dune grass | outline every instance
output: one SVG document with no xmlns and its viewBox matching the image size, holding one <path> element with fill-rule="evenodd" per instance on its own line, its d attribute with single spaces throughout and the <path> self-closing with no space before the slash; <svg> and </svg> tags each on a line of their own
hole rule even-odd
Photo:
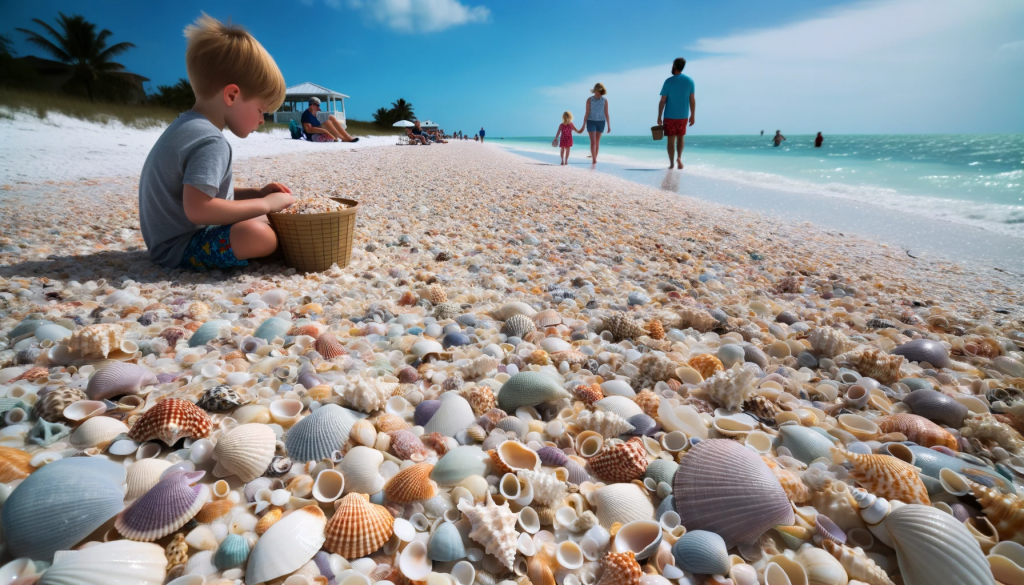
<svg viewBox="0 0 1024 585">
<path fill-rule="evenodd" d="M 8 110 L 6 117 L 15 112 L 23 112 L 33 114 L 42 119 L 49 113 L 57 113 L 93 122 L 106 123 L 116 120 L 127 126 L 138 128 L 145 128 L 164 125 L 174 120 L 179 113 L 172 110 L 155 106 L 122 104 L 106 102 L 93 102 L 75 97 L 52 93 L 29 92 L 0 87 L 0 106 Z"/>
</svg>

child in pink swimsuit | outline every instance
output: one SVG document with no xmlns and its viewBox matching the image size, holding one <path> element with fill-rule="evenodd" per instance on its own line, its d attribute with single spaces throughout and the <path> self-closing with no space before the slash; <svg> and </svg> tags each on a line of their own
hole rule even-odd
<svg viewBox="0 0 1024 585">
<path fill-rule="evenodd" d="M 572 131 L 581 132 L 583 129 L 577 129 L 572 122 L 573 116 L 571 112 L 565 111 L 562 116 L 562 122 L 559 126 L 556 135 L 560 149 L 561 165 L 567 165 L 569 156 L 570 150 L 573 145 Z"/>
</svg>

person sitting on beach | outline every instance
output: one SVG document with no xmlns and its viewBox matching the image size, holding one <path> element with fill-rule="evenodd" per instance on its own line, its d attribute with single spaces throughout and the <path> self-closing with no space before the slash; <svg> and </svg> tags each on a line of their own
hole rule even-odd
<svg viewBox="0 0 1024 585">
<path fill-rule="evenodd" d="M 567 165 L 569 156 L 570 150 L 573 145 L 573 139 L 572 132 L 575 131 L 579 133 L 582 129 L 577 129 L 573 123 L 573 114 L 569 111 L 565 111 L 562 116 L 562 123 L 560 124 L 556 133 L 556 139 L 560 148 L 561 161 L 561 165 Z"/>
<path fill-rule="evenodd" d="M 145 162 L 139 181 L 139 223 L 151 260 L 165 267 L 196 270 L 217 269 L 248 265 L 247 259 L 268 256 L 277 250 L 278 239 L 265 214 L 282 211 L 295 201 L 289 188 L 279 183 L 271 183 L 260 189 L 233 187 L 232 148 L 222 132 L 225 127 L 243 139 L 264 123 L 264 112 L 277 110 L 285 99 L 286 81 L 270 55 L 243 27 L 224 24 L 206 14 L 184 30 L 188 41 L 186 53 L 187 74 L 197 99 L 192 109 L 176 118 L 156 141 Z"/>
<path fill-rule="evenodd" d="M 823 142 L 823 137 L 821 132 L 818 132 L 816 137 L 814 143 L 815 148 L 819 148 L 822 146 Z"/>
<path fill-rule="evenodd" d="M 308 102 L 309 106 L 302 114 L 301 121 L 308 140 L 315 142 L 335 142 L 339 140 L 347 142 L 358 142 L 360 138 L 350 136 L 334 116 L 330 114 L 322 126 L 317 116 L 320 109 L 320 99 L 316 97 L 311 97 Z"/>
<path fill-rule="evenodd" d="M 671 72 L 672 76 L 664 81 L 662 88 L 657 121 L 659 126 L 664 126 L 664 134 L 668 136 L 667 149 L 670 162 L 669 168 L 673 169 L 673 158 L 675 158 L 675 167 L 679 169 L 684 168 L 681 158 L 684 148 L 687 125 L 692 126 L 695 122 L 695 89 L 693 80 L 688 76 L 682 74 L 686 62 L 684 58 L 678 58 L 673 61 Z"/>
<path fill-rule="evenodd" d="M 606 130 L 610 134 L 610 119 L 608 113 L 608 103 L 605 96 L 607 92 L 603 83 L 597 83 L 591 91 L 594 95 L 587 99 L 585 118 L 586 126 L 590 139 L 590 144 L 592 163 L 596 165 L 601 136 Z"/>
<path fill-rule="evenodd" d="M 780 130 L 777 130 L 776 134 L 772 139 L 774 148 L 781 145 L 782 141 L 787 139 L 782 135 Z"/>
<path fill-rule="evenodd" d="M 428 138 L 418 126 L 414 127 L 405 127 L 406 134 L 409 139 L 411 144 L 422 144 L 427 145 L 431 143 Z"/>
</svg>

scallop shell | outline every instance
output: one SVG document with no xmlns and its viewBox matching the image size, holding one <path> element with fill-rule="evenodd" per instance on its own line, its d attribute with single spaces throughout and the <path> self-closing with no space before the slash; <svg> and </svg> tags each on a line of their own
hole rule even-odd
<svg viewBox="0 0 1024 585">
<path fill-rule="evenodd" d="M 162 474 L 172 465 L 170 461 L 153 458 L 147 458 L 136 461 L 127 467 L 127 492 L 125 498 L 129 502 L 140 497 L 154 487 L 160 480 Z"/>
<path fill-rule="evenodd" d="M 214 565 L 221 570 L 225 570 L 241 566 L 245 562 L 249 555 L 250 551 L 250 547 L 246 538 L 237 534 L 228 534 L 220 544 L 216 551 L 213 560 Z"/>
<path fill-rule="evenodd" d="M 885 455 L 863 455 L 834 449 L 834 463 L 847 461 L 851 464 L 850 477 L 866 490 L 877 496 L 891 500 L 898 500 L 908 504 L 918 504 L 931 505 L 927 490 L 917 473 L 917 468 L 897 458 Z"/>
<path fill-rule="evenodd" d="M 325 542 L 325 528 L 327 521 L 322 511 L 316 505 L 311 505 L 286 515 L 272 526 L 258 539 L 249 556 L 245 573 L 245 585 L 255 585 L 294 572 L 307 563 L 312 558 Z"/>
<path fill-rule="evenodd" d="M 568 459 L 564 452 L 555 447 L 545 446 L 537 450 L 537 453 L 543 465 L 554 467 L 559 467 L 564 466 Z"/>
<path fill-rule="evenodd" d="M 384 487 L 384 495 L 389 501 L 402 504 L 429 499 L 437 495 L 437 484 L 429 478 L 434 466 L 428 463 L 420 463 L 408 467 L 400 471 L 387 481 Z"/>
<path fill-rule="evenodd" d="M 378 470 L 384 459 L 380 451 L 367 447 L 355 446 L 344 457 L 340 465 L 340 470 L 345 478 L 345 493 L 377 494 L 385 485 L 385 480 L 380 474 Z"/>
<path fill-rule="evenodd" d="M 676 566 L 685 571 L 703 574 L 724 574 L 729 571 L 730 563 L 726 544 L 722 537 L 713 532 L 701 530 L 687 530 L 673 545 L 671 550 L 676 562 Z"/>
<path fill-rule="evenodd" d="M 169 474 L 126 509 L 119 514 L 114 527 L 125 537 L 132 540 L 147 542 L 156 540 L 175 531 L 194 517 L 210 498 L 209 486 L 195 485 L 206 473 L 202 471 L 195 472 L 178 472 Z"/>
<path fill-rule="evenodd" d="M 810 331 L 806 339 L 810 343 L 812 351 L 816 354 L 821 356 L 831 358 L 850 351 L 857 347 L 857 343 L 851 340 L 839 330 L 829 327 L 818 327 Z"/>
<path fill-rule="evenodd" d="M 384 507 L 370 503 L 365 494 L 348 494 L 336 503 L 336 511 L 325 528 L 326 540 L 324 549 L 348 559 L 356 559 L 364 557 L 377 550 L 386 543 L 393 533 L 394 518 Z"/>
<path fill-rule="evenodd" d="M 110 352 L 118 348 L 123 338 L 124 330 L 121 325 L 112 323 L 102 323 L 87 326 L 73 332 L 66 341 L 67 346 L 69 350 L 84 358 L 107 358 Z"/>
<path fill-rule="evenodd" d="M 902 398 L 902 402 L 910 407 L 912 413 L 923 417 L 941 425 L 949 426 L 955 428 L 960 428 L 968 412 L 967 407 L 951 397 L 938 391 L 927 389 L 920 389 L 913 391 Z"/>
<path fill-rule="evenodd" d="M 911 504 L 894 509 L 886 519 L 885 526 L 894 543 L 900 572 L 906 585 L 926 585 L 938 583 L 994 583 L 990 567 L 981 548 L 965 526 L 950 515 L 929 506 Z"/>
<path fill-rule="evenodd" d="M 938 342 L 921 338 L 916 339 L 892 349 L 890 353 L 903 356 L 910 362 L 927 362 L 937 368 L 948 368 L 952 363 L 948 351 L 944 345 Z"/>
<path fill-rule="evenodd" d="M 217 462 L 213 472 L 214 476 L 219 477 L 234 475 L 244 482 L 248 482 L 264 474 L 273 459 L 276 448 L 276 436 L 271 428 L 264 424 L 250 423 L 237 426 L 220 437 L 214 449 L 214 458 Z"/>
<path fill-rule="evenodd" d="M 538 314 L 536 310 L 526 303 L 518 301 L 505 304 L 496 310 L 489 313 L 490 316 L 499 321 L 505 321 L 515 315 L 524 315 L 531 318 Z"/>
<path fill-rule="evenodd" d="M 333 452 L 340 449 L 346 442 L 354 425 L 361 418 L 356 413 L 334 404 L 325 404 L 292 426 L 285 435 L 285 443 L 289 456 L 296 461 L 318 461 L 330 457 Z"/>
<path fill-rule="evenodd" d="M 616 413 L 611 411 L 597 411 L 581 410 L 572 421 L 583 430 L 591 430 L 597 432 L 606 438 L 610 438 L 625 434 L 631 433 L 635 427 Z"/>
<path fill-rule="evenodd" d="M 35 469 L 30 463 L 33 456 L 29 453 L 20 449 L 0 446 L 0 483 L 7 483 L 28 477 Z"/>
<path fill-rule="evenodd" d="M 640 438 L 634 437 L 627 442 L 618 444 L 606 444 L 600 453 L 589 459 L 588 463 L 593 471 L 599 478 L 614 482 L 628 482 L 643 477 L 647 464 L 646 450 Z"/>
<path fill-rule="evenodd" d="M 144 413 L 134 424 L 128 434 L 129 438 L 138 442 L 159 440 L 172 447 L 180 438 L 189 438 L 198 439 L 208 437 L 212 426 L 210 419 L 206 412 L 188 400 L 169 398 L 157 403 L 154 407 Z"/>
<path fill-rule="evenodd" d="M 428 545 L 428 557 L 432 560 L 440 562 L 451 562 L 465 557 L 466 553 L 462 537 L 455 524 L 451 522 L 443 522 L 434 532 L 431 536 Z"/>
<path fill-rule="evenodd" d="M 72 447 L 83 450 L 93 447 L 104 448 L 119 435 L 128 433 L 129 429 L 123 422 L 106 416 L 96 416 L 86 420 L 72 433 L 69 439 Z"/>
<path fill-rule="evenodd" d="M 138 394 L 143 387 L 159 383 L 156 377 L 148 368 L 136 364 L 119 362 L 113 362 L 94 373 L 89 379 L 86 391 L 89 400 L 102 400 L 128 394 Z"/>
<path fill-rule="evenodd" d="M 620 552 L 608 552 L 601 558 L 601 576 L 595 585 L 639 585 L 644 574 L 632 551 Z"/>
<path fill-rule="evenodd" d="M 534 322 L 528 317 L 524 315 L 514 315 L 506 320 L 500 332 L 510 337 L 514 337 L 523 338 L 528 334 L 536 330 Z"/>
<path fill-rule="evenodd" d="M 192 334 L 188 341 L 189 348 L 202 346 L 219 337 L 221 329 L 226 328 L 230 328 L 232 322 L 225 320 L 218 319 L 205 322 L 197 329 Z"/>
<path fill-rule="evenodd" d="M 456 447 L 444 455 L 435 465 L 430 477 L 441 486 L 452 486 L 460 482 L 467 477 L 474 475 L 486 476 L 490 457 L 479 446 L 473 445 Z"/>
<path fill-rule="evenodd" d="M 958 444 L 955 438 L 947 431 L 922 416 L 906 413 L 901 413 L 878 418 L 875 421 L 882 433 L 890 433 L 897 432 L 903 434 L 910 440 L 924 447 L 943 446 L 953 450 L 958 450 Z"/>
<path fill-rule="evenodd" d="M 497 507 L 488 493 L 485 503 L 481 505 L 460 500 L 458 508 L 472 525 L 469 538 L 485 546 L 486 552 L 494 556 L 508 569 L 512 569 L 518 544 L 519 534 L 516 530 L 517 515 L 511 512 L 507 503 Z"/>
<path fill-rule="evenodd" d="M 863 376 L 872 378 L 884 384 L 891 384 L 899 379 L 900 369 L 904 360 L 901 355 L 888 354 L 876 348 L 863 348 L 839 355 L 835 359 L 836 363 L 855 370 Z"/>
<path fill-rule="evenodd" d="M 603 527 L 609 529 L 616 523 L 624 524 L 638 520 L 648 520 L 654 517 L 654 508 L 647 493 L 635 483 L 622 483 L 609 485 L 596 489 L 593 493 L 593 502 L 595 509 L 595 513 Z"/>
<path fill-rule="evenodd" d="M 789 424 L 781 426 L 779 430 L 782 440 L 781 444 L 789 450 L 795 458 L 804 463 L 809 464 L 818 458 L 830 458 L 834 443 L 816 430 L 796 425 Z"/>
<path fill-rule="evenodd" d="M 123 508 L 125 467 L 118 463 L 96 458 L 64 458 L 44 466 L 25 478 L 9 495 L 0 513 L 9 553 L 13 556 L 50 561 L 56 551 L 69 549 L 120 512 Z"/>
<path fill-rule="evenodd" d="M 441 403 L 438 409 L 424 426 L 424 433 L 432 433 L 436 432 L 448 437 L 452 437 L 457 433 L 467 428 L 476 421 L 476 416 L 471 405 L 465 398 L 454 392 L 447 392 L 441 395 L 439 399 Z"/>
<path fill-rule="evenodd" d="M 971 486 L 972 492 L 981 507 L 983 512 L 995 528 L 1002 540 L 1010 540 L 1024 545 L 1024 501 L 1018 495 L 1002 494 L 997 491 L 973 482 Z"/>
<path fill-rule="evenodd" d="M 317 337 L 314 343 L 314 348 L 325 360 L 333 360 L 337 358 L 348 354 L 348 353 L 338 339 L 332 333 L 326 332 Z"/>
<path fill-rule="evenodd" d="M 77 388 L 61 387 L 41 393 L 39 398 L 33 406 L 33 413 L 38 417 L 49 422 L 59 422 L 65 420 L 63 416 L 63 412 L 66 407 L 71 404 L 78 401 L 87 399 L 87 395 L 81 390 Z"/>
<path fill-rule="evenodd" d="M 689 450 L 680 462 L 680 467 L 673 481 L 673 496 L 675 508 L 685 526 L 691 530 L 707 530 L 717 533 L 731 546 L 735 544 L 753 544 L 766 531 L 776 525 L 792 525 L 794 516 L 789 499 L 773 473 L 757 454 L 734 441 L 723 439 L 712 439 L 699 442 Z"/>
<path fill-rule="evenodd" d="M 83 550 L 64 550 L 56 557 L 52 566 L 47 568 L 37 583 L 41 585 L 162 585 L 166 579 L 167 561 L 163 548 L 157 545 L 123 540 L 95 544 Z"/>
</svg>

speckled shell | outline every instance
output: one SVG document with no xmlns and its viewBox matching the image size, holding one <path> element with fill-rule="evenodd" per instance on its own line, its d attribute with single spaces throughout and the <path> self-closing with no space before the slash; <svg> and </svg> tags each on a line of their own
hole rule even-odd
<svg viewBox="0 0 1024 585">
<path fill-rule="evenodd" d="M 265 472 L 273 459 L 276 446 L 276 436 L 269 426 L 256 423 L 251 423 L 238 426 L 221 436 L 214 449 L 214 457 L 217 462 L 213 474 L 217 477 L 235 475 L 244 482 L 251 481 Z"/>
<path fill-rule="evenodd" d="M 852 466 L 850 477 L 871 494 L 891 500 L 898 500 L 908 504 L 919 504 L 930 505 L 930 499 L 923 483 L 918 475 L 917 468 L 899 459 L 886 455 L 864 455 L 836 450 L 834 454 L 834 460 L 837 464 L 847 460 Z"/>
<path fill-rule="evenodd" d="M 254 532 L 261 535 L 265 533 L 269 528 L 281 518 L 283 514 L 283 510 L 279 508 L 271 508 L 261 517 L 254 528 Z"/>
<path fill-rule="evenodd" d="M 163 472 L 171 466 L 171 462 L 163 459 L 145 458 L 132 463 L 127 469 L 127 476 L 126 480 L 127 488 L 125 498 L 128 502 L 137 499 L 147 492 L 158 483 Z"/>
<path fill-rule="evenodd" d="M 326 519 L 323 512 L 316 506 L 311 505 L 286 515 L 273 525 L 257 541 L 249 556 L 245 573 L 245 585 L 255 585 L 294 572 L 311 560 L 324 543 Z"/>
<path fill-rule="evenodd" d="M 676 562 L 676 566 L 685 571 L 702 574 L 724 574 L 729 571 L 730 563 L 725 541 L 717 533 L 701 530 L 689 530 L 674 543 L 671 550 Z"/>
<path fill-rule="evenodd" d="M 642 478 L 647 466 L 646 450 L 640 438 L 634 437 L 624 443 L 613 445 L 606 443 L 601 452 L 589 459 L 589 466 L 598 477 L 605 480 L 615 482 L 627 482 L 637 479 Z"/>
<path fill-rule="evenodd" d="M 910 440 L 922 446 L 928 447 L 937 446 L 944 446 L 953 450 L 958 450 L 958 444 L 955 438 L 948 432 L 922 416 L 906 413 L 901 413 L 878 418 L 875 421 L 882 433 L 900 432 Z"/>
<path fill-rule="evenodd" d="M 448 301 L 448 297 L 446 292 L 440 284 L 434 283 L 428 289 L 428 297 L 433 305 L 440 304 Z"/>
<path fill-rule="evenodd" d="M 206 322 L 192 333 L 191 337 L 189 337 L 188 343 L 189 347 L 198 347 L 206 344 L 219 336 L 221 328 L 231 327 L 231 322 L 226 320 L 218 319 Z"/>
<path fill-rule="evenodd" d="M 336 510 L 325 528 L 326 540 L 324 548 L 332 553 L 341 555 L 347 559 L 357 559 L 366 556 L 380 548 L 391 536 L 393 532 L 394 517 L 384 507 L 370 503 L 367 496 L 363 494 L 348 494 L 336 504 Z"/>
<path fill-rule="evenodd" d="M 602 526 L 609 530 L 616 523 L 624 524 L 637 520 L 646 520 L 653 519 L 655 510 L 646 492 L 635 483 L 615 483 L 596 489 L 593 494 L 594 511 Z"/>
<path fill-rule="evenodd" d="M 659 397 L 650 390 L 643 390 L 634 397 L 634 402 L 643 410 L 644 414 L 650 417 L 655 416 L 660 403 Z M 643 434 L 643 432 L 639 433 L 634 433 L 631 430 L 630 433 L 637 434 Z"/>
<path fill-rule="evenodd" d="M 599 384 L 593 384 L 589 385 L 581 384 L 572 387 L 570 391 L 576 399 L 583 401 L 586 405 L 591 406 L 605 397 Z"/>
<path fill-rule="evenodd" d="M 976 483 L 972 482 L 971 487 L 973 494 L 977 499 L 982 511 L 996 529 L 1002 540 L 1011 540 L 1024 545 L 1024 501 L 1019 496 L 1004 494 Z"/>
<path fill-rule="evenodd" d="M 507 569 L 512 569 L 516 553 L 519 534 L 515 529 L 518 516 L 511 512 L 507 503 L 497 507 L 488 494 L 487 501 L 483 505 L 470 503 L 462 499 L 457 506 L 471 524 L 469 538 L 483 545 L 487 553 L 494 555 Z"/>
<path fill-rule="evenodd" d="M 906 585 L 931 585 L 939 583 L 995 584 L 988 562 L 979 545 L 966 527 L 950 515 L 929 506 L 915 505 L 906 505 L 893 510 L 886 518 L 885 527 L 894 542 L 900 572 Z"/>
<path fill-rule="evenodd" d="M 125 540 L 117 540 L 112 542 L 95 543 L 86 550 L 63 550 L 51 567 L 47 568 L 37 583 L 43 585 L 160 585 L 166 580 L 167 562 L 163 548 L 155 544 L 134 542 Z"/>
<path fill-rule="evenodd" d="M 122 325 L 111 323 L 103 323 L 86 326 L 73 332 L 66 341 L 68 349 L 84 358 L 106 358 L 114 350 L 118 348 L 122 340 L 124 332 Z"/>
<path fill-rule="evenodd" d="M 753 544 L 766 531 L 776 525 L 789 525 L 793 523 L 793 511 L 788 497 L 774 474 L 757 454 L 734 441 L 723 439 L 713 439 L 700 442 L 687 451 L 673 480 L 673 496 L 675 508 L 685 526 L 691 530 L 708 530 L 721 535 L 729 546 L 737 544 Z"/>
<path fill-rule="evenodd" d="M 86 420 L 72 433 L 69 439 L 72 447 L 83 450 L 93 447 L 104 448 L 119 435 L 128 433 L 129 429 L 122 421 L 106 416 L 96 416 Z"/>
<path fill-rule="evenodd" d="M 330 333 L 324 333 L 317 337 L 314 343 L 314 348 L 325 360 L 333 360 L 348 353 L 334 335 Z"/>
<path fill-rule="evenodd" d="M 515 337 L 522 338 L 526 335 L 536 330 L 534 322 L 528 317 L 524 315 L 514 315 L 506 320 L 500 332 L 510 337 Z"/>
<path fill-rule="evenodd" d="M 909 395 L 903 397 L 902 402 L 910 407 L 912 413 L 921 416 L 938 424 L 960 429 L 968 412 L 967 407 L 949 396 L 937 391 L 928 389 L 921 389 L 912 391 Z"/>
<path fill-rule="evenodd" d="M 86 393 L 79 389 L 67 387 L 61 387 L 44 392 L 33 406 L 33 413 L 38 417 L 49 422 L 60 422 L 65 420 L 62 413 L 67 406 L 80 400 L 85 400 L 87 397 Z"/>
<path fill-rule="evenodd" d="M 689 365 L 700 373 L 702 377 L 706 379 L 712 376 L 716 373 L 725 369 L 721 361 L 716 356 L 709 354 L 701 354 L 694 357 L 689 360 Z"/>
<path fill-rule="evenodd" d="M 437 320 L 442 321 L 453 318 L 459 314 L 461 310 L 459 303 L 453 302 L 445 302 L 437 304 L 434 308 L 434 316 Z"/>
<path fill-rule="evenodd" d="M 36 469 L 29 463 L 33 456 L 29 453 L 20 449 L 0 446 L 0 483 L 6 483 L 26 478 Z"/>
<path fill-rule="evenodd" d="M 605 318 L 602 323 L 602 329 L 611 332 L 615 341 L 638 338 L 646 334 L 644 328 L 630 317 L 623 313 L 617 313 Z"/>
<path fill-rule="evenodd" d="M 131 428 L 128 435 L 130 439 L 139 442 L 159 440 L 171 447 L 181 438 L 189 438 L 198 439 L 208 437 L 212 426 L 210 419 L 206 412 L 188 400 L 169 398 L 158 403 L 140 417 Z"/>
<path fill-rule="evenodd" d="M 519 372 L 503 384 L 498 394 L 497 400 L 498 408 L 508 412 L 513 412 L 518 408 L 524 406 L 535 406 L 545 402 L 569 397 L 569 393 L 562 388 L 551 376 L 538 372 Z"/>
<path fill-rule="evenodd" d="M 46 465 L 25 478 L 8 497 L 0 513 L 4 533 L 10 556 L 50 561 L 56 551 L 69 549 L 101 526 L 123 509 L 125 466 L 100 458 L 63 458 Z"/>
<path fill-rule="evenodd" d="M 942 368 L 949 367 L 952 362 L 949 356 L 949 353 L 945 346 L 938 342 L 922 338 L 913 340 L 907 343 L 894 348 L 890 353 L 904 356 L 909 362 L 927 362 L 937 368 Z"/>
<path fill-rule="evenodd" d="M 665 335 L 664 325 L 658 320 L 648 321 L 645 327 L 649 337 L 655 340 L 659 340 L 664 339 Z"/>
<path fill-rule="evenodd" d="M 334 404 L 328 404 L 322 406 L 298 422 L 289 429 L 285 437 L 285 443 L 290 457 L 296 461 L 318 461 L 329 456 L 346 442 L 353 426 L 359 418 L 354 412 Z"/>
<path fill-rule="evenodd" d="M 899 379 L 900 369 L 904 359 L 901 355 L 888 354 L 876 348 L 862 348 L 837 356 L 835 361 L 839 364 L 857 371 L 863 376 L 872 378 L 884 384 L 891 384 Z"/>
<path fill-rule="evenodd" d="M 489 386 L 483 385 L 480 385 L 462 389 L 460 393 L 467 401 L 470 405 L 475 416 L 481 416 L 488 411 L 496 406 L 496 400 L 493 391 Z"/>
<path fill-rule="evenodd" d="M 466 399 L 454 392 L 446 392 L 440 396 L 440 405 L 438 409 L 424 426 L 424 433 L 432 433 L 436 432 L 448 437 L 452 437 L 461 430 L 465 429 L 475 422 L 476 418 L 471 405 Z"/>
<path fill-rule="evenodd" d="M 193 518 L 210 498 L 209 486 L 195 484 L 206 474 L 202 471 L 172 473 L 168 475 L 126 509 L 119 514 L 115 522 L 115 528 L 128 539 L 145 542 L 153 541 L 173 532 Z"/>
<path fill-rule="evenodd" d="M 793 425 L 784 425 L 779 428 L 783 446 L 790 450 L 794 457 L 804 463 L 809 464 L 816 459 L 823 457 L 827 458 L 831 457 L 831 449 L 835 444 L 818 432 L 809 428 Z"/>
<path fill-rule="evenodd" d="M 591 430 L 597 432 L 606 438 L 610 438 L 629 433 L 633 431 L 635 427 L 616 413 L 609 411 L 597 411 L 581 410 L 572 421 L 583 430 Z"/>
<path fill-rule="evenodd" d="M 226 411 L 231 410 L 246 403 L 246 401 L 235 391 L 230 386 L 224 385 L 219 385 L 207 390 L 201 397 L 197 403 L 198 407 L 206 411 L 211 412 Z"/>
<path fill-rule="evenodd" d="M 392 431 L 387 434 L 391 437 L 390 447 L 393 454 L 400 459 L 418 462 L 424 461 L 429 453 L 429 451 L 420 438 L 410 431 L 405 429 L 396 431 Z"/>
<path fill-rule="evenodd" d="M 146 367 L 135 364 L 119 362 L 113 362 L 94 373 L 89 379 L 86 391 L 89 400 L 102 400 L 128 394 L 137 394 L 143 387 L 158 383 L 156 376 Z"/>
<path fill-rule="evenodd" d="M 595 585 L 639 585 L 644 574 L 639 564 L 635 559 L 635 554 L 632 550 L 620 553 L 612 552 L 607 552 L 601 560 L 601 567 L 600 578 Z"/>
<path fill-rule="evenodd" d="M 384 487 L 384 495 L 390 501 L 402 504 L 429 499 L 437 495 L 437 484 L 429 478 L 434 466 L 428 463 L 421 463 L 413 465 L 402 470 L 388 480 Z"/>
</svg>

